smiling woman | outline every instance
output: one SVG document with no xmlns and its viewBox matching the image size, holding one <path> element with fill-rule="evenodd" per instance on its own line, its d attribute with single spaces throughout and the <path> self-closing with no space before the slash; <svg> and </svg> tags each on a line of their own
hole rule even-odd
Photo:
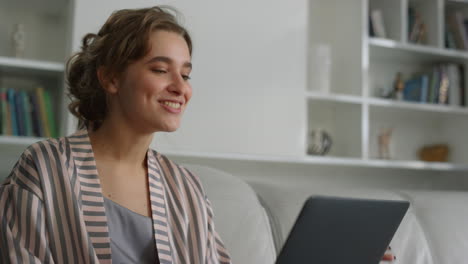
<svg viewBox="0 0 468 264">
<path fill-rule="evenodd" d="M 68 109 L 79 119 L 79 130 L 71 136 L 39 142 L 27 148 L 0 189 L 0 263 L 231 263 L 230 257 L 215 229 L 211 205 L 197 176 L 148 147 L 155 132 L 173 132 L 180 126 L 181 119 L 192 94 L 190 82 L 192 44 L 189 34 L 177 21 L 171 8 L 151 7 L 153 8 L 119 10 L 112 14 L 97 34 L 86 34 L 80 51 L 70 58 L 67 67 L 67 78 L 71 102 Z"/>
</svg>

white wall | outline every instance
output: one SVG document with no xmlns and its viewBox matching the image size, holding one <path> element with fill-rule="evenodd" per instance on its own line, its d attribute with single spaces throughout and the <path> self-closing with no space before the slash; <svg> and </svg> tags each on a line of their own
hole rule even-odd
<svg viewBox="0 0 468 264">
<path fill-rule="evenodd" d="M 306 47 L 307 1 L 258 0 L 254 1 L 219 1 L 215 0 L 189 1 L 155 1 L 151 3 L 172 5 L 183 13 L 185 24 L 191 33 L 194 41 L 194 46 L 192 83 L 194 91 L 194 95 L 185 115 L 182 127 L 175 133 L 157 135 L 153 147 L 160 151 L 175 150 L 263 154 L 299 155 L 304 154 L 305 128 L 305 103 L 304 94 L 306 82 Z M 113 10 L 148 6 L 150 1 L 103 0 L 99 1 L 83 0 L 76 0 L 72 47 L 74 51 L 78 50 L 82 36 L 89 32 L 96 32 Z M 74 126 L 70 123 L 69 132 L 74 131 Z"/>
</svg>

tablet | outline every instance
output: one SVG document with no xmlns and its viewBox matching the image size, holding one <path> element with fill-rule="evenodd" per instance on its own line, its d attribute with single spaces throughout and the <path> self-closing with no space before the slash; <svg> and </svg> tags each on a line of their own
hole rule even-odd
<svg viewBox="0 0 468 264">
<path fill-rule="evenodd" d="M 334 264 L 340 263 L 353 264 L 378 264 L 382 258 L 409 206 L 408 201 L 361 199 L 320 196 L 311 196 L 305 203 L 277 259 L 276 264 L 297 264 L 301 263 Z"/>
</svg>

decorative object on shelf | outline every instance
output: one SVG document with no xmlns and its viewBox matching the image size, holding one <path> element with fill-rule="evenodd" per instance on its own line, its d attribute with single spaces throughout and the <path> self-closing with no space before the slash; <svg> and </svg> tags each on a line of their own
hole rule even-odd
<svg viewBox="0 0 468 264">
<path fill-rule="evenodd" d="M 408 7 L 408 38 L 409 42 L 419 44 L 425 44 L 427 41 L 427 29 L 426 25 L 423 21 L 419 12 L 412 7 Z"/>
<path fill-rule="evenodd" d="M 385 128 L 381 129 L 378 135 L 378 158 L 381 159 L 391 159 L 390 147 L 391 137 L 393 130 L 393 128 Z"/>
<path fill-rule="evenodd" d="M 403 100 L 403 93 L 405 86 L 403 79 L 402 73 L 400 72 L 399 71 L 396 75 L 394 82 L 394 99 L 399 100 Z"/>
<path fill-rule="evenodd" d="M 330 93 L 331 70 L 332 64 L 332 60 L 331 49 L 330 45 L 324 44 L 319 44 L 313 49 L 312 56 L 312 71 L 311 75 L 312 81 L 312 87 L 323 93 Z"/>
<path fill-rule="evenodd" d="M 326 155 L 329 151 L 332 145 L 332 141 L 331 137 L 328 132 L 320 128 L 318 129 L 312 130 L 310 133 L 309 140 L 309 144 L 307 152 L 310 155 Z"/>
<path fill-rule="evenodd" d="M 446 144 L 437 144 L 433 145 L 429 145 L 422 147 L 419 151 L 419 158 L 424 161 L 431 162 L 447 162 L 448 160 L 449 150 L 449 146 Z"/>
<path fill-rule="evenodd" d="M 381 38 L 387 38 L 386 33 L 384 21 L 382 13 L 383 12 L 379 9 L 375 9 L 370 12 L 370 18 L 371 36 L 373 36 Z"/>
<path fill-rule="evenodd" d="M 460 10 L 457 10 L 452 12 L 448 12 L 446 18 L 446 43 L 447 41 L 446 47 L 450 48 L 462 50 L 468 50 L 468 38 L 467 25 L 465 22 L 465 17 Z"/>
<path fill-rule="evenodd" d="M 381 87 L 377 88 L 377 96 L 381 98 L 388 99 L 394 99 L 394 88 L 390 86 L 384 86 L 386 87 Z"/>
<path fill-rule="evenodd" d="M 16 23 L 14 27 L 14 30 L 12 34 L 12 38 L 14 50 L 14 55 L 19 58 L 24 57 L 25 46 L 26 42 L 26 35 L 24 27 L 24 24 L 20 23 Z"/>
</svg>

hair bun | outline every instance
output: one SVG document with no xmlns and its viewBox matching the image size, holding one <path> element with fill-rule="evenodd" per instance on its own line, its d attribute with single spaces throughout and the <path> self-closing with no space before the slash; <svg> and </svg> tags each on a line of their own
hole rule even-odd
<svg viewBox="0 0 468 264">
<path fill-rule="evenodd" d="M 93 33 L 89 33 L 85 35 L 82 40 L 82 50 L 86 50 L 95 40 L 95 39 L 99 37 L 99 36 Z"/>
</svg>

